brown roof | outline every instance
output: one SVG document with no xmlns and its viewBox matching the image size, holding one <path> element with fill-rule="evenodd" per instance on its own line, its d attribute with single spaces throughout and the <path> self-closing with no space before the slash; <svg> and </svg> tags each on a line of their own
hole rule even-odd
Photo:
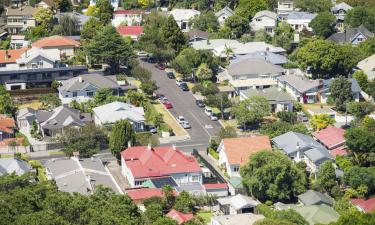
<svg viewBox="0 0 375 225">
<path fill-rule="evenodd" d="M 13 127 L 14 129 L 15 127 L 15 123 L 14 119 L 3 115 L 0 115 L 0 131 L 8 133 L 14 133 Z"/>
<path fill-rule="evenodd" d="M 51 7 L 53 3 L 52 0 L 42 0 L 38 3 L 43 2 L 49 6 Z"/>
<path fill-rule="evenodd" d="M 22 48 L 20 49 L 14 49 L 4 50 L 0 50 L 0 63 L 15 63 L 18 58 L 28 49 L 26 48 Z"/>
<path fill-rule="evenodd" d="M 46 37 L 34 42 L 31 46 L 39 48 L 50 47 L 69 46 L 73 46 L 77 47 L 81 44 L 80 43 L 71 38 L 60 36 L 59 36 L 55 35 L 57 36 Z"/>
<path fill-rule="evenodd" d="M 24 7 L 16 8 L 7 8 L 6 16 L 31 16 L 36 12 L 36 8 L 35 8 L 31 6 L 22 6 Z"/>
<path fill-rule="evenodd" d="M 240 164 L 241 166 L 245 164 L 249 161 L 249 157 L 258 152 L 263 151 L 261 150 L 271 151 L 272 149 L 270 142 L 269 136 L 252 136 L 250 137 L 230 138 L 226 138 L 222 140 L 227 158 L 230 164 Z"/>
</svg>

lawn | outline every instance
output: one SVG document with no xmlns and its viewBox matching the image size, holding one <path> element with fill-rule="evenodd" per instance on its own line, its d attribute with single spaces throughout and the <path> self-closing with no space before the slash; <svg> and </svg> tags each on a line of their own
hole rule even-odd
<svg viewBox="0 0 375 225">
<path fill-rule="evenodd" d="M 187 133 L 177 122 L 162 104 L 153 104 L 154 107 L 157 112 L 163 114 L 163 118 L 164 122 L 170 126 L 177 137 L 178 136 L 187 135 Z"/>
<path fill-rule="evenodd" d="M 196 215 L 204 220 L 204 224 L 209 224 L 211 220 L 212 214 L 212 212 L 210 211 L 199 211 L 196 213 L 198 214 Z"/>
<path fill-rule="evenodd" d="M 18 106 L 18 109 L 29 108 L 35 109 L 39 109 L 41 106 L 42 105 L 40 101 L 36 100 L 32 101 L 22 104 Z"/>
</svg>

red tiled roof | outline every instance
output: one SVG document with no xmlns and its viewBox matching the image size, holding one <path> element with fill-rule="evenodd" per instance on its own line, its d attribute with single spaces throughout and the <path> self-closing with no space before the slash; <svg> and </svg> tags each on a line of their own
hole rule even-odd
<svg viewBox="0 0 375 225">
<path fill-rule="evenodd" d="M 200 166 L 195 158 L 191 156 L 187 156 L 177 149 L 170 146 L 161 147 L 157 147 L 149 149 L 148 150 L 148 146 L 138 146 L 134 147 L 131 147 L 121 152 L 121 156 L 124 160 L 126 165 L 130 170 L 134 178 L 140 178 L 153 177 L 164 176 L 177 173 L 184 173 L 201 172 Z"/>
<path fill-rule="evenodd" d="M 0 131 L 12 134 L 14 133 L 15 123 L 14 119 L 9 117 L 3 116 L 5 115 L 0 115 Z"/>
<path fill-rule="evenodd" d="M 143 26 L 126 26 L 122 25 L 116 28 L 118 33 L 121 35 L 126 36 L 138 36 L 142 34 L 143 32 Z"/>
<path fill-rule="evenodd" d="M 228 187 L 229 186 L 225 183 L 218 183 L 214 184 L 205 184 L 203 185 L 205 189 L 227 189 Z"/>
<path fill-rule="evenodd" d="M 131 190 L 127 191 L 128 196 L 133 200 L 136 201 L 148 199 L 152 197 L 158 197 L 162 198 L 164 196 L 162 190 L 155 188 L 141 188 L 143 189 L 139 189 Z"/>
<path fill-rule="evenodd" d="M 336 148 L 330 151 L 330 154 L 334 157 L 336 157 L 338 155 L 347 155 L 348 153 L 348 151 L 344 148 L 346 147 L 343 146 Z"/>
<path fill-rule="evenodd" d="M 184 223 L 194 218 L 194 215 L 192 213 L 186 214 L 183 213 L 173 209 L 167 214 L 166 215 L 166 216 L 171 218 L 176 221 L 179 225 Z"/>
<path fill-rule="evenodd" d="M 114 11 L 114 14 L 143 14 L 144 12 L 144 10 L 141 10 L 136 9 L 132 10 L 120 10 Z"/>
<path fill-rule="evenodd" d="M 375 209 L 375 197 L 374 197 L 367 200 L 361 199 L 350 199 L 351 203 L 361 208 L 364 212 L 368 213 L 374 211 Z"/>
<path fill-rule="evenodd" d="M 20 49 L 14 49 L 4 50 L 0 50 L 0 63 L 15 63 L 18 58 L 28 49 L 26 48 L 22 48 Z"/>
<path fill-rule="evenodd" d="M 333 127 L 335 126 L 331 126 L 317 132 L 313 133 L 313 136 L 327 147 L 327 148 L 332 149 L 340 146 L 344 144 L 345 143 L 345 139 L 344 136 L 345 130 L 341 128 Z"/>
<path fill-rule="evenodd" d="M 57 36 L 54 36 L 43 38 L 32 43 L 32 46 L 35 47 L 39 48 L 48 47 L 70 46 L 78 47 L 80 44 L 79 42 L 67 37 L 59 36 L 55 35 Z"/>
</svg>

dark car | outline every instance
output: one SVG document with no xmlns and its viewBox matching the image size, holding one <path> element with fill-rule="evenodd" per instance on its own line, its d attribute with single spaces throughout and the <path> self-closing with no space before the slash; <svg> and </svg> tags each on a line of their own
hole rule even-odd
<svg viewBox="0 0 375 225">
<path fill-rule="evenodd" d="M 189 89 L 186 83 L 182 83 L 178 86 L 182 89 L 181 90 L 185 91 L 189 91 Z"/>
<path fill-rule="evenodd" d="M 201 108 L 205 107 L 205 105 L 203 101 L 204 100 L 196 100 L 196 105 Z"/>
<path fill-rule="evenodd" d="M 175 76 L 173 72 L 167 72 L 167 77 L 170 79 L 175 79 Z"/>
<path fill-rule="evenodd" d="M 165 70 L 166 66 L 164 64 L 160 63 L 161 64 L 157 64 L 154 66 L 160 70 Z"/>
</svg>

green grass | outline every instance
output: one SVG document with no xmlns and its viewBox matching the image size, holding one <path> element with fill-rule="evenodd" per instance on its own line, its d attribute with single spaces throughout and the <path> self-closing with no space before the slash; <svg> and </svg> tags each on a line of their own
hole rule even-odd
<svg viewBox="0 0 375 225">
<path fill-rule="evenodd" d="M 205 224 L 209 224 L 211 220 L 212 215 L 213 215 L 211 211 L 205 211 L 201 210 L 203 211 L 198 211 L 197 214 L 197 216 L 203 219 L 204 223 Z"/>
<path fill-rule="evenodd" d="M 51 151 L 53 152 L 49 152 L 50 157 L 51 156 L 54 156 L 65 155 L 65 153 L 61 151 Z"/>
<path fill-rule="evenodd" d="M 13 158 L 14 156 L 14 154 L 0 154 L 0 158 Z"/>
<path fill-rule="evenodd" d="M 30 144 L 28 138 L 23 134 L 19 132 L 17 132 L 16 135 L 17 138 L 23 138 L 23 142 L 22 145 L 25 146 L 29 146 Z"/>
</svg>

